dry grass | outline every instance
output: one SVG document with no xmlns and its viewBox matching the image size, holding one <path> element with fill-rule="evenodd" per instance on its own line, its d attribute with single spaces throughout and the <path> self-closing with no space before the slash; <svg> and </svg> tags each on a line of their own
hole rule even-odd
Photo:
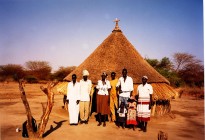
<svg viewBox="0 0 205 140">
<path fill-rule="evenodd" d="M 180 99 L 182 96 L 189 96 L 196 97 L 196 99 L 204 99 L 204 88 L 192 87 L 194 88 L 188 87 L 185 87 L 176 89 L 178 91 Z"/>
<path fill-rule="evenodd" d="M 10 82 L 8 83 L 0 83 L 0 99 L 13 99 L 20 98 L 19 84 L 16 82 Z M 27 97 L 30 98 L 34 96 L 39 96 L 45 94 L 41 91 L 40 86 L 42 85 L 46 85 L 44 84 L 26 84 L 24 85 L 25 91 L 27 91 L 28 92 Z"/>
</svg>

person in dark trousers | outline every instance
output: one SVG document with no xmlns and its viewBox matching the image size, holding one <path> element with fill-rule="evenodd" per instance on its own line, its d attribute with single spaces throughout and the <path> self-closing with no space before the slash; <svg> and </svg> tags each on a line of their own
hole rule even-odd
<svg viewBox="0 0 205 140">
<path fill-rule="evenodd" d="M 98 125 L 99 127 L 102 123 L 103 121 L 103 127 L 107 126 L 106 125 L 106 121 L 107 117 L 110 113 L 110 109 L 109 105 L 110 99 L 110 88 L 111 90 L 110 82 L 107 80 L 106 79 L 107 75 L 104 71 L 101 76 L 102 78 L 102 80 L 98 80 L 98 83 L 96 87 L 97 91 L 97 105 L 98 121 L 99 121 Z"/>
<path fill-rule="evenodd" d="M 118 110 L 117 111 L 117 115 L 118 113 L 117 118 L 117 125 L 119 128 L 121 125 L 124 130 L 126 122 L 127 110 L 125 106 L 125 103 L 123 102 L 122 101 Z"/>
</svg>

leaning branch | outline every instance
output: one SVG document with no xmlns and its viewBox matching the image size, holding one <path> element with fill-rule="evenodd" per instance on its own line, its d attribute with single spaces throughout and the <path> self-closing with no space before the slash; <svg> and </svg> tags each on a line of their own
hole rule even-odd
<svg viewBox="0 0 205 140">
<path fill-rule="evenodd" d="M 40 123 L 38 127 L 38 131 L 36 132 L 33 131 L 32 122 L 32 116 L 28 101 L 27 100 L 26 95 L 24 89 L 22 85 L 22 81 L 19 81 L 19 89 L 21 93 L 21 98 L 25 108 L 27 116 L 27 122 L 28 120 L 27 126 L 28 134 L 30 139 L 42 138 L 45 131 L 46 126 L 49 119 L 49 116 L 52 110 L 52 108 L 54 104 L 54 94 L 52 90 L 52 88 L 58 83 L 49 83 L 47 88 L 41 87 L 40 87 L 43 92 L 47 95 L 47 104 L 46 108 L 42 103 L 43 111 L 43 115 L 42 115 Z"/>
<path fill-rule="evenodd" d="M 21 93 L 21 98 L 25 108 L 27 116 L 27 130 L 29 131 L 27 131 L 30 138 L 34 138 L 35 137 L 35 133 L 32 128 L 32 116 L 29 104 L 27 100 L 25 92 L 23 87 L 22 82 L 23 81 L 19 80 L 19 89 Z"/>
<path fill-rule="evenodd" d="M 44 114 L 42 115 L 40 123 L 38 127 L 38 137 L 41 138 L 42 138 L 45 131 L 46 125 L 49 119 L 49 116 L 52 110 L 54 103 L 54 94 L 52 90 L 52 88 L 58 83 L 49 83 L 47 88 L 42 87 L 42 86 L 40 87 L 43 92 L 47 95 L 47 105 L 45 109 L 42 110 L 46 111 L 42 113 Z"/>
</svg>

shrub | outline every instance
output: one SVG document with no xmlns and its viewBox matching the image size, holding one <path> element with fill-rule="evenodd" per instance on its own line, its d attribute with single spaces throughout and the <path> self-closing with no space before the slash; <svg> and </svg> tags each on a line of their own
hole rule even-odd
<svg viewBox="0 0 205 140">
<path fill-rule="evenodd" d="M 181 97 L 182 95 L 193 96 L 191 97 L 196 97 L 196 99 L 204 99 L 204 88 L 200 88 L 196 87 L 193 88 L 189 87 L 183 87 L 185 88 L 180 88 L 178 89 L 179 97 Z"/>
<path fill-rule="evenodd" d="M 25 79 L 28 83 L 38 83 L 38 79 L 34 76 L 28 75 L 30 76 L 26 76 Z"/>
</svg>

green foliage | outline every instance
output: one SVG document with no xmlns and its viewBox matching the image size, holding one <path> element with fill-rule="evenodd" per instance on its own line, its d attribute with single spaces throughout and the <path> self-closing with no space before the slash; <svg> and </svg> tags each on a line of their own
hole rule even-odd
<svg viewBox="0 0 205 140">
<path fill-rule="evenodd" d="M 160 62 L 156 59 L 145 59 L 152 67 L 156 69 L 158 67 L 159 63 Z"/>
<path fill-rule="evenodd" d="M 167 78 L 172 86 L 177 87 L 181 86 L 183 83 L 181 79 L 176 72 L 173 71 L 173 67 L 172 63 L 169 58 L 165 57 L 160 60 L 160 61 L 156 59 L 146 59 L 147 62 L 157 71 L 166 78 Z"/>
<path fill-rule="evenodd" d="M 172 63 L 169 58 L 165 57 L 161 59 L 159 63 L 158 67 L 161 68 L 168 70 L 172 70 L 173 66 Z"/>
<path fill-rule="evenodd" d="M 154 59 L 145 59 L 153 68 L 169 80 L 171 85 L 176 87 L 185 86 L 183 85 L 194 86 L 203 87 L 204 81 L 204 66 L 202 65 L 200 60 L 196 59 L 193 55 L 185 53 L 177 53 L 173 55 L 174 57 L 173 62 L 171 62 L 169 58 L 165 57 L 160 60 Z"/>
<path fill-rule="evenodd" d="M 173 71 L 161 68 L 162 69 L 157 69 L 158 72 L 169 80 L 170 84 L 174 87 L 179 87 L 183 85 L 184 84 L 183 80 L 179 77 L 177 73 Z"/>
</svg>

